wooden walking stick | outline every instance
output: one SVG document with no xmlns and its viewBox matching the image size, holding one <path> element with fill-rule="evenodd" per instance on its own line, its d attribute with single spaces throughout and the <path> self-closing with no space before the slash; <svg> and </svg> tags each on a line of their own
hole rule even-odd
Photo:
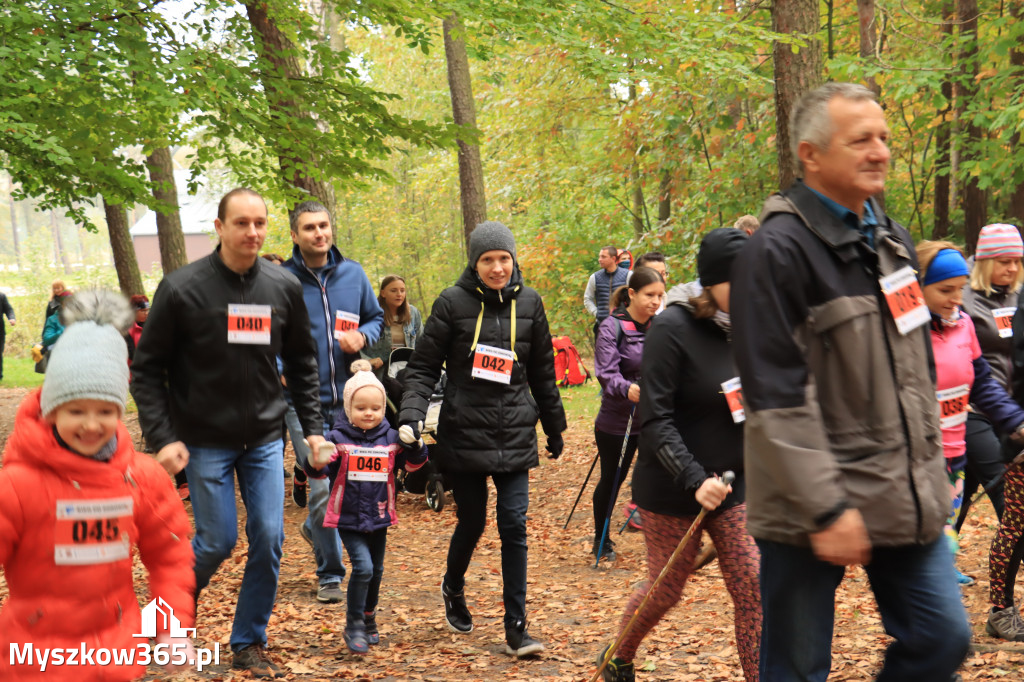
<svg viewBox="0 0 1024 682">
<path fill-rule="evenodd" d="M 699 526 L 709 511 L 703 507 L 655 580 L 651 585 L 647 593 L 622 631 L 612 645 L 607 649 L 597 670 L 589 682 L 597 682 L 606 666 L 613 656 L 617 648 L 625 638 L 642 612 L 647 602 L 662 580 L 668 573 L 687 545 L 693 533 Z M 732 471 L 728 471 L 723 474 L 721 481 L 723 485 L 728 486 L 735 480 L 735 475 Z"/>
</svg>

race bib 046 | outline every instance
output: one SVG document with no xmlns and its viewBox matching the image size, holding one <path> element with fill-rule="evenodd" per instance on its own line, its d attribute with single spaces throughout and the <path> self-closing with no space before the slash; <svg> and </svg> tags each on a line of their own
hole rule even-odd
<svg viewBox="0 0 1024 682">
<path fill-rule="evenodd" d="M 390 467 L 389 451 L 385 448 L 349 448 L 347 476 L 348 480 L 361 481 L 387 481 Z"/>
</svg>

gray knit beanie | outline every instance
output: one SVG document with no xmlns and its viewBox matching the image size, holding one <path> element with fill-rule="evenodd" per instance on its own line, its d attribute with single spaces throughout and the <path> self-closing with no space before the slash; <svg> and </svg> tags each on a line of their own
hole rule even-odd
<svg viewBox="0 0 1024 682">
<path fill-rule="evenodd" d="M 517 265 L 515 239 L 510 229 L 500 222 L 494 221 L 486 221 L 477 225 L 470 235 L 469 242 L 469 266 L 474 269 L 482 254 L 491 250 L 501 250 L 509 252 Z"/>
<path fill-rule="evenodd" d="M 109 290 L 94 289 L 79 292 L 65 302 L 62 314 L 65 328 L 50 354 L 41 394 L 41 413 L 46 416 L 65 403 L 80 399 L 93 399 L 117 404 L 123 416 L 128 392 L 129 374 L 126 343 L 123 337 L 135 317 L 125 297 Z"/>
</svg>

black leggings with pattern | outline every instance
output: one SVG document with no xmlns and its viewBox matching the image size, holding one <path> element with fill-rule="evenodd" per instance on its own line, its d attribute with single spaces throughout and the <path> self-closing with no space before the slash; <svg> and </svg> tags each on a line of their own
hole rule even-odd
<svg viewBox="0 0 1024 682">
<path fill-rule="evenodd" d="M 1010 465 L 1005 475 L 1004 484 L 1004 498 L 1005 506 L 1000 525 L 991 547 L 989 561 L 990 583 L 990 598 L 993 606 L 1002 609 L 1013 605 L 1016 575 L 1024 555 L 1024 464 Z"/>
<path fill-rule="evenodd" d="M 700 535 L 706 530 L 717 550 L 720 569 L 734 605 L 735 632 L 741 665 L 747 682 L 758 681 L 759 647 L 762 619 L 759 584 L 760 554 L 755 542 L 746 532 L 746 505 L 743 504 L 706 517 L 658 588 L 648 601 L 629 634 L 620 644 L 615 655 L 626 661 L 632 661 L 643 638 L 680 599 L 683 588 L 692 571 L 694 560 L 700 544 Z M 658 514 L 642 509 L 643 532 L 647 548 L 648 579 L 630 597 L 620 622 L 620 632 L 626 625 L 696 517 L 676 517 Z"/>
</svg>

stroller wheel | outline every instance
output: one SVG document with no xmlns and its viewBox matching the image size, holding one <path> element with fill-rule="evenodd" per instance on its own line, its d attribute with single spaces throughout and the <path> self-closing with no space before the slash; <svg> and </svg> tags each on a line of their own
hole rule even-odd
<svg viewBox="0 0 1024 682">
<path fill-rule="evenodd" d="M 428 507 L 435 512 L 441 512 L 445 505 L 445 492 L 444 487 L 441 481 L 436 479 L 428 481 L 425 491 L 425 496 Z"/>
</svg>

